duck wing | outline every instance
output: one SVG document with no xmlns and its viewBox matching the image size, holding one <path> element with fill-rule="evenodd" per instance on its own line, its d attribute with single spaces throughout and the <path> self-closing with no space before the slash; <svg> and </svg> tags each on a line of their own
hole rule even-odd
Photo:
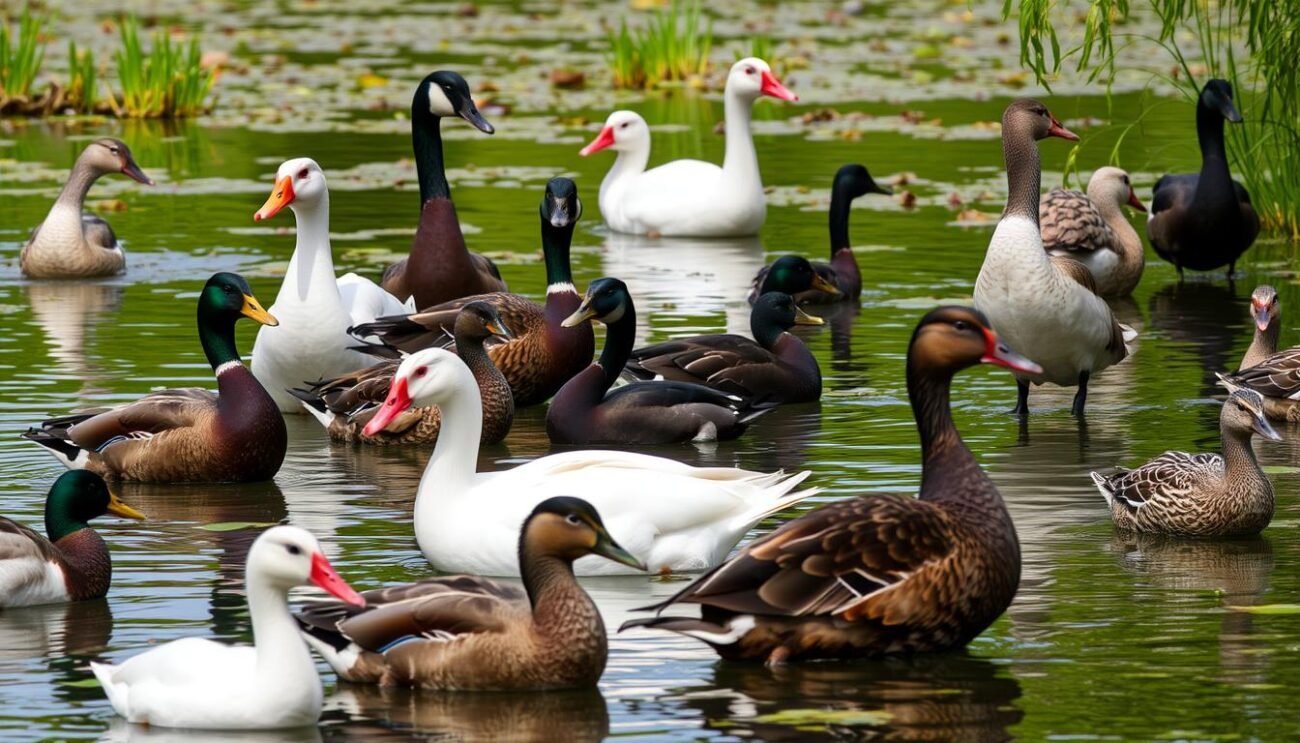
<svg viewBox="0 0 1300 743">
<path fill-rule="evenodd" d="M 495 292 L 469 296 L 446 302 L 412 313 L 387 316 L 350 328 L 348 332 L 359 339 L 375 338 L 387 346 L 402 352 L 409 353 L 431 347 L 449 347 L 453 345 L 452 334 L 456 317 L 464 306 L 475 301 L 485 301 L 492 305 L 517 341 L 522 336 L 545 325 L 544 308 L 526 297 L 506 292 Z M 493 338 L 484 345 L 494 345 Z"/>
<path fill-rule="evenodd" d="M 1230 390 L 1243 387 L 1254 390 L 1265 397 L 1290 399 L 1295 400 L 1300 399 L 1300 346 L 1271 354 L 1255 366 L 1230 374 L 1219 374 L 1220 383 Z"/>
<path fill-rule="evenodd" d="M 1134 511 L 1152 501 L 1166 499 L 1177 500 L 1187 496 L 1203 482 L 1223 477 L 1225 466 L 1221 455 L 1210 453 L 1192 454 L 1171 450 L 1132 470 L 1122 469 L 1108 476 L 1092 472 L 1092 478 L 1108 502 L 1117 501 Z"/>
<path fill-rule="evenodd" d="M 90 245 L 97 246 L 104 249 L 112 250 L 118 247 L 118 242 L 114 232 L 108 222 L 95 215 L 82 213 L 82 230 L 84 238 Z"/>
<path fill-rule="evenodd" d="M 1083 193 L 1056 188 L 1040 199 L 1039 212 L 1042 238 L 1045 249 L 1049 252 L 1059 251 L 1086 253 L 1102 250 L 1113 250 L 1118 243 L 1118 238 L 1091 200 Z"/>
<path fill-rule="evenodd" d="M 1149 213 L 1152 218 L 1165 211 L 1183 206 L 1190 203 L 1194 197 L 1199 179 L 1199 174 L 1182 174 L 1180 175 L 1165 175 L 1160 178 L 1153 187 L 1152 200 Z"/>
<path fill-rule="evenodd" d="M 753 340 L 737 335 L 703 336 L 674 340 L 633 350 L 627 366 L 628 373 L 645 380 L 657 376 L 670 380 L 711 384 L 716 375 L 733 368 L 757 364 L 771 363 L 775 357 Z"/>
<path fill-rule="evenodd" d="M 48 539 L 30 528 L 6 518 L 0 517 L 0 606 L 11 605 L 9 601 L 20 594 L 24 594 L 37 589 L 50 578 L 49 565 L 59 560 L 58 551 Z"/>
<path fill-rule="evenodd" d="M 181 388 L 154 392 L 133 403 L 97 414 L 76 422 L 67 428 L 67 438 L 78 446 L 86 449 L 97 450 L 117 439 L 145 438 L 171 430 L 192 427 L 215 410 L 218 402 L 218 394 L 209 390 L 198 388 Z"/>
</svg>

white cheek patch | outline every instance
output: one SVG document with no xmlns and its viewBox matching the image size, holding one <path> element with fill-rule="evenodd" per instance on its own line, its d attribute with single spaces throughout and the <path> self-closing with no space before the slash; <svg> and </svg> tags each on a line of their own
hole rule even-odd
<svg viewBox="0 0 1300 743">
<path fill-rule="evenodd" d="M 625 307 L 620 304 L 615 310 L 600 319 L 607 324 L 617 322 L 623 318 L 625 311 Z"/>
<path fill-rule="evenodd" d="M 443 117 L 457 115 L 453 106 L 440 85 L 435 83 L 431 83 L 428 89 L 429 106 L 430 112 L 437 116 Z"/>
</svg>

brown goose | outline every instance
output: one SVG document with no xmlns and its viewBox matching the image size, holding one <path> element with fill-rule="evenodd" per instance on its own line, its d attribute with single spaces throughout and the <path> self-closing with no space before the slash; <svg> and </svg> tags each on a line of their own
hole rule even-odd
<svg viewBox="0 0 1300 743">
<path fill-rule="evenodd" d="M 574 578 L 573 561 L 591 553 L 643 571 L 645 566 L 611 538 L 594 508 L 582 499 L 560 496 L 541 501 L 525 520 L 519 540 L 518 557 L 524 588 L 472 576 L 445 577 L 364 592 L 364 609 L 335 600 L 310 604 L 297 615 L 306 640 L 342 679 L 355 682 L 456 690 L 546 690 L 595 686 L 607 661 L 607 636 L 598 608 Z"/>
<path fill-rule="evenodd" d="M 1044 248 L 1051 254 L 1071 258 L 1084 264 L 1092 274 L 1100 296 L 1129 296 L 1139 283 L 1144 268 L 1143 243 L 1121 208 L 1126 205 L 1145 213 L 1145 208 L 1136 196 L 1126 172 L 1116 167 L 1103 167 L 1094 172 L 1089 181 L 1086 194 L 1057 188 L 1042 196 L 1039 203 L 1039 219 Z"/>
<path fill-rule="evenodd" d="M 1252 341 L 1237 370 L 1243 371 L 1260 363 L 1277 352 L 1282 322 L 1279 298 L 1275 289 L 1268 285 L 1259 285 L 1252 293 L 1250 301 L 1251 319 L 1256 328 Z"/>
<path fill-rule="evenodd" d="M 1116 526 L 1131 531 L 1198 537 L 1249 536 L 1261 531 L 1270 523 L 1274 510 L 1274 493 L 1270 481 L 1260 468 L 1251 446 L 1252 433 L 1257 433 L 1274 441 L 1281 438 L 1265 418 L 1263 398 L 1252 389 L 1233 390 L 1221 413 L 1220 426 L 1223 454 L 1192 454 L 1176 451 L 1167 452 L 1135 469 L 1120 469 L 1110 476 L 1092 472 L 1091 477 L 1106 501 Z"/>
<path fill-rule="evenodd" d="M 1004 346 L 979 312 L 965 307 L 941 307 L 924 316 L 914 333 L 908 353 L 907 383 L 922 445 L 923 472 L 919 498 L 890 494 L 854 498 L 823 506 L 778 528 L 666 601 L 651 608 L 659 611 L 679 603 L 702 604 L 702 618 L 656 617 L 628 621 L 620 630 L 636 627 L 663 629 L 699 638 L 728 660 L 762 660 L 772 665 L 797 660 L 856 658 L 957 648 L 966 644 L 999 617 L 1014 597 L 1020 576 L 1020 551 L 1015 529 L 998 490 L 980 467 L 953 424 L 949 403 L 951 380 L 958 370 L 989 362 L 1023 373 L 1035 373 L 1039 367 Z"/>
<path fill-rule="evenodd" d="M 459 116 L 484 133 L 493 134 L 494 128 L 482 116 L 475 106 L 466 81 L 455 72 L 436 71 L 424 78 L 414 94 L 411 112 L 412 137 L 422 205 L 419 224 L 409 257 L 392 265 L 384 272 L 381 287 L 404 302 L 413 295 L 416 307 L 429 307 L 467 295 L 506 290 L 506 285 L 497 268 L 490 260 L 467 250 L 445 173 L 440 126 L 442 117 Z"/>
<path fill-rule="evenodd" d="M 287 449 L 287 431 L 278 407 L 241 361 L 235 346 L 234 325 L 239 316 L 272 326 L 277 321 L 261 307 L 242 276 L 220 272 L 208 280 L 199 297 L 197 316 L 200 340 L 206 357 L 217 377 L 218 392 L 195 388 L 171 389 L 154 392 L 123 407 L 86 411 L 47 420 L 22 435 L 42 446 L 70 469 L 87 469 L 107 479 L 149 482 L 245 482 L 271 479 L 279 469 Z"/>
<path fill-rule="evenodd" d="M 408 444 L 431 444 L 437 441 L 441 427 L 441 414 L 436 406 L 410 408 L 402 413 L 376 435 L 366 435 L 363 430 L 387 397 L 400 360 L 394 359 L 305 388 L 290 390 L 322 424 L 333 440 L 379 445 Z M 484 341 L 495 335 L 507 339 L 511 337 L 492 305 L 485 302 L 470 302 L 460 311 L 453 326 L 457 353 L 473 373 L 482 398 L 483 420 L 480 444 L 498 443 L 508 434 L 514 417 L 514 406 L 508 382 L 491 361 L 484 347 Z"/>
<path fill-rule="evenodd" d="M 24 275 L 33 278 L 83 278 L 109 276 L 125 271 L 125 257 L 113 231 L 105 220 L 84 212 L 85 197 L 99 176 L 118 172 L 146 185 L 153 185 L 134 160 L 127 145 L 119 139 L 103 138 L 89 144 L 78 158 L 68 179 L 44 222 L 35 229 L 20 253 L 20 267 Z"/>
</svg>

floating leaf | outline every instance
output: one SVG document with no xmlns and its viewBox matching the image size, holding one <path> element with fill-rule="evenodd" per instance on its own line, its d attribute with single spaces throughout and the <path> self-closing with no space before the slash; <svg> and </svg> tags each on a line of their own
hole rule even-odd
<svg viewBox="0 0 1300 743">
<path fill-rule="evenodd" d="M 96 678 L 91 677 L 91 678 L 80 679 L 73 681 L 61 681 L 60 685 L 65 687 L 74 688 L 99 688 L 101 685 Z"/>
<path fill-rule="evenodd" d="M 1300 473 L 1300 467 L 1285 465 L 1263 465 L 1261 468 L 1265 473 L 1274 475 L 1281 474 L 1289 474 Z"/>
<path fill-rule="evenodd" d="M 1263 615 L 1291 615 L 1300 614 L 1300 604 L 1291 604 L 1281 603 L 1279 604 L 1272 604 L 1248 606 L 1229 606 L 1228 609 L 1247 613 Z"/>
<path fill-rule="evenodd" d="M 876 726 L 887 724 L 893 717 L 891 713 L 881 710 L 840 710 L 796 708 L 759 716 L 753 719 L 759 723 L 785 725 L 798 727 L 840 725 L 853 726 L 857 725 Z"/>
<path fill-rule="evenodd" d="M 267 528 L 278 525 L 276 523 L 260 522 L 220 522 L 199 526 L 198 528 L 205 531 L 218 532 L 226 532 L 244 529 L 259 528 Z"/>
</svg>

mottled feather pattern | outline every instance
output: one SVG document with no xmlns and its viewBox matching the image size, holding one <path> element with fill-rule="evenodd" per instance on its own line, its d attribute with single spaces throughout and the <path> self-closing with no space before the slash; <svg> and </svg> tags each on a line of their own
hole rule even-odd
<svg viewBox="0 0 1300 743">
<path fill-rule="evenodd" d="M 1050 252 L 1057 250 L 1083 253 L 1110 249 L 1118 243 L 1118 238 L 1091 200 L 1084 193 L 1057 188 L 1042 197 L 1039 208 L 1041 232 L 1045 250 Z"/>
</svg>

